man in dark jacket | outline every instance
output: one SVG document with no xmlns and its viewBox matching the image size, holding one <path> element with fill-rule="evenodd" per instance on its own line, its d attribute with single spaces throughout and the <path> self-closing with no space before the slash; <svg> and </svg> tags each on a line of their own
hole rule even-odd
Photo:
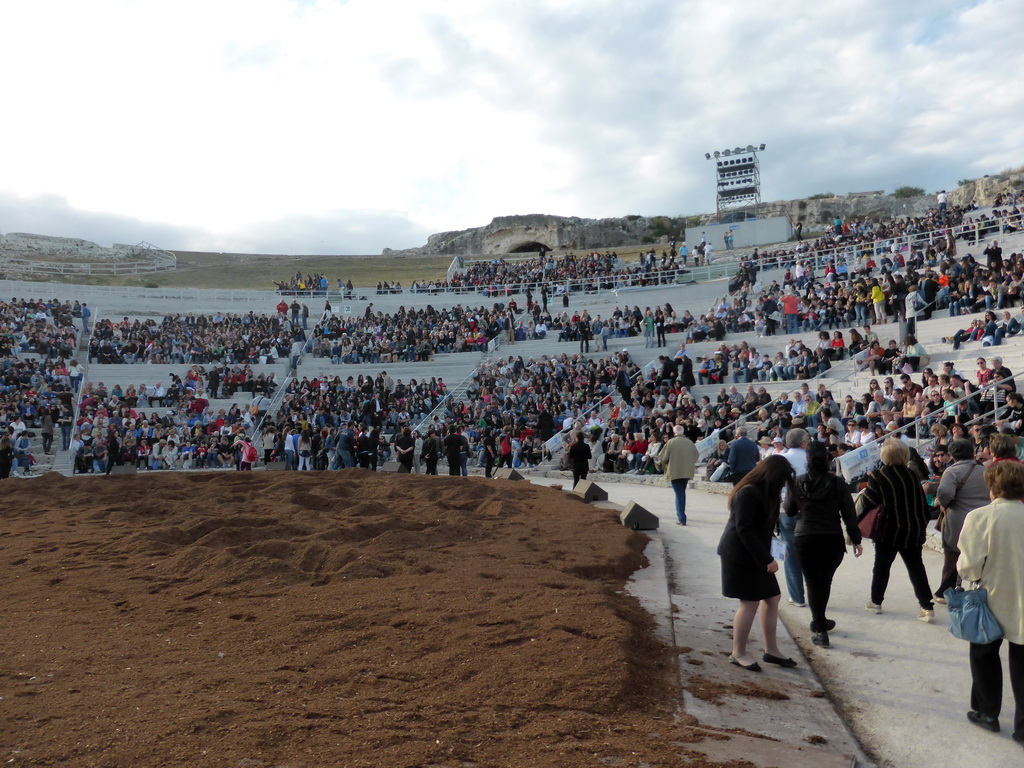
<svg viewBox="0 0 1024 768">
<path fill-rule="evenodd" d="M 730 444 L 727 461 L 732 471 L 731 479 L 735 487 L 743 478 L 748 473 L 754 468 L 760 459 L 760 451 L 757 444 L 747 437 L 748 432 L 747 427 L 741 426 L 736 429 L 736 439 Z"/>
<path fill-rule="evenodd" d="M 340 429 L 337 440 L 335 469 L 342 468 L 350 468 L 355 466 L 355 435 L 350 425 L 345 425 Z"/>
<path fill-rule="evenodd" d="M 444 448 L 449 467 L 449 475 L 452 476 L 466 475 L 467 473 L 462 466 L 462 456 L 464 455 L 468 457 L 469 451 L 468 441 L 465 436 L 461 434 L 461 428 L 457 425 L 453 425 L 444 440 Z"/>
</svg>

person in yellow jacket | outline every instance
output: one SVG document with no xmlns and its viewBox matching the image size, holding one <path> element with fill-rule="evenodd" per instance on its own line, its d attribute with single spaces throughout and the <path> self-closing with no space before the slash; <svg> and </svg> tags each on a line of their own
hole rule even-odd
<svg viewBox="0 0 1024 768">
<path fill-rule="evenodd" d="M 688 482 L 694 477 L 696 464 L 699 459 L 699 455 L 695 444 L 684 435 L 684 428 L 677 424 L 674 428 L 674 437 L 667 441 L 660 451 L 660 458 L 664 475 L 671 485 L 675 494 L 677 521 L 679 525 L 686 526 L 686 490 Z"/>
<path fill-rule="evenodd" d="M 988 604 L 1009 645 L 1009 675 L 1016 706 L 1012 738 L 1024 745 L 1024 557 L 1024 502 L 1024 464 L 1011 459 L 998 461 L 985 470 L 984 476 L 993 503 L 968 512 L 959 539 L 960 554 L 956 567 L 964 582 L 977 582 L 988 591 Z M 971 644 L 969 653 L 972 682 L 968 720 L 982 728 L 994 732 L 1000 731 L 998 719 L 1002 702 L 1003 676 L 999 652 L 1003 638 L 988 644 Z"/>
<path fill-rule="evenodd" d="M 881 285 L 877 279 L 872 280 L 871 295 L 871 300 L 874 308 L 875 320 L 876 324 L 883 324 L 887 323 L 887 317 L 885 309 L 886 295 Z"/>
</svg>

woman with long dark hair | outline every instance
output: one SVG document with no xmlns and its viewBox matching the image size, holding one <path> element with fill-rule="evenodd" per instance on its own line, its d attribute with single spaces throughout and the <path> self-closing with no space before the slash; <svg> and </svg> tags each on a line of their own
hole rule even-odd
<svg viewBox="0 0 1024 768">
<path fill-rule="evenodd" d="M 806 595 L 812 618 L 810 626 L 813 644 L 823 647 L 830 647 L 828 632 L 834 628 L 835 622 L 827 619 L 826 614 L 834 574 L 845 555 L 846 549 L 843 533 L 844 526 L 851 540 L 855 557 L 860 557 L 863 551 L 852 495 L 846 481 L 830 472 L 830 455 L 824 443 L 812 440 L 807 447 L 807 472 L 795 480 L 795 492 L 789 496 L 785 511 L 790 517 L 799 515 L 795 530 L 795 545 L 806 584 Z"/>
<path fill-rule="evenodd" d="M 740 600 L 733 622 L 733 644 L 730 662 L 750 671 L 761 671 L 761 666 L 747 653 L 747 641 L 759 608 L 763 608 L 760 621 L 765 651 L 761 661 L 785 667 L 797 666 L 795 661 L 782 656 L 777 644 L 778 605 L 781 592 L 775 575 L 779 567 L 771 552 L 772 536 L 778 522 L 782 489 L 792 484 L 794 470 L 785 457 L 779 455 L 765 458 L 736 485 L 728 499 L 729 518 L 717 549 L 722 565 L 723 596 Z"/>
</svg>

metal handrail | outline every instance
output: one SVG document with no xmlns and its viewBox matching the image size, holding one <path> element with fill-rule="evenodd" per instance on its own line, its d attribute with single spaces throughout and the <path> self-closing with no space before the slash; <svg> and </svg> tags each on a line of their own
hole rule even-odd
<svg viewBox="0 0 1024 768">
<path fill-rule="evenodd" d="M 259 451 L 265 448 L 263 441 L 263 432 L 268 419 L 272 420 L 282 406 L 285 398 L 289 377 L 287 373 L 284 379 L 273 394 L 270 405 L 259 420 L 253 427 L 252 444 Z"/>
<path fill-rule="evenodd" d="M 413 429 L 424 436 L 435 415 L 440 415 L 449 402 L 453 401 L 455 397 L 459 396 L 468 390 L 468 385 L 479 372 L 480 365 L 485 355 L 489 355 L 496 351 L 502 344 L 502 333 L 500 332 L 494 338 L 490 339 L 486 351 L 481 351 L 481 359 L 467 377 L 454 387 L 449 389 L 432 411 Z M 513 314 L 513 333 L 517 323 L 526 313 L 525 309 L 517 316 Z M 502 329 L 503 333 L 507 329 Z"/>
<path fill-rule="evenodd" d="M 263 428 L 268 418 L 272 419 L 283 404 L 289 379 L 298 377 L 298 368 L 307 353 L 308 346 L 317 328 L 322 326 L 331 313 L 326 308 L 322 314 L 320 320 L 315 324 L 302 348 L 294 367 L 293 368 L 290 354 L 283 379 L 273 397 L 270 405 L 253 428 L 252 443 L 257 450 L 263 450 Z"/>
<path fill-rule="evenodd" d="M 75 440 L 79 432 L 78 423 L 82 398 L 82 390 L 88 381 L 89 370 L 91 364 L 88 347 L 85 351 L 85 360 L 82 366 L 84 370 L 78 392 L 74 392 L 71 431 L 71 440 Z M 54 460 L 51 471 L 55 471 L 67 476 L 73 476 L 75 459 L 70 449 L 70 441 L 68 450 L 63 450 L 63 440 L 62 438 L 60 452 L 55 452 Z M 81 340 L 76 335 L 76 358 L 81 357 L 80 352 L 83 341 L 87 344 L 90 342 L 100 318 L 100 311 L 98 306 L 92 315 L 93 321 L 87 333 L 83 332 Z M 58 458 L 61 462 L 61 467 L 57 468 Z M 113 460 L 109 456 L 107 460 Z"/>
<path fill-rule="evenodd" d="M 451 401 L 457 396 L 468 390 L 469 383 L 477 374 L 479 370 L 479 363 L 469 375 L 453 388 L 448 388 L 447 392 L 442 396 L 438 403 L 413 430 L 418 431 L 421 436 L 425 436 L 427 431 L 432 423 L 435 416 L 440 416 Z"/>
<path fill-rule="evenodd" d="M 1007 381 L 1015 380 L 1020 376 L 1024 376 L 1024 371 L 1004 379 L 987 384 L 976 391 L 957 399 L 951 403 L 943 405 L 943 409 L 957 404 Z M 905 432 L 913 427 L 918 446 L 920 446 L 919 427 L 922 422 L 926 422 L 929 416 L 921 416 L 892 431 L 887 437 Z M 880 448 L 882 440 L 872 440 L 861 449 L 867 448 L 868 452 L 863 457 L 855 454 L 849 454 L 860 460 L 861 464 L 873 462 L 877 459 L 873 456 Z M 862 476 L 864 472 L 856 473 L 842 462 L 845 456 L 840 458 L 839 463 L 841 470 L 848 481 L 853 481 Z M 966 422 L 970 424 L 988 418 L 984 413 Z M 996 408 L 992 415 L 994 419 L 1000 408 Z M 926 442 L 932 438 L 925 438 Z"/>
<path fill-rule="evenodd" d="M 900 251 L 918 242 L 931 242 L 938 236 L 944 238 L 950 233 L 956 241 L 963 233 L 973 231 L 975 242 L 979 243 L 995 221 L 1000 221 L 1002 217 L 983 222 L 977 221 L 966 224 L 949 225 L 935 229 L 883 238 L 866 243 L 852 243 L 821 250 L 809 249 L 803 253 L 789 253 L 763 260 L 759 259 L 758 264 L 767 268 L 779 268 L 812 258 L 815 269 L 833 261 L 838 264 L 841 258 L 847 265 L 851 259 L 866 255 L 877 256 L 892 253 L 891 245 L 900 245 Z M 999 223 L 996 228 L 1002 228 Z"/>
<path fill-rule="evenodd" d="M 1016 381 L 1019 377 L 1024 376 L 1024 371 L 1022 371 L 1000 380 L 996 382 L 990 382 L 967 395 L 956 399 L 950 403 L 943 403 L 942 409 L 944 410 L 957 405 L 962 402 L 972 399 L 984 392 L 1008 381 Z M 902 432 L 929 420 L 930 413 L 928 416 L 919 416 L 911 422 L 896 429 L 892 433 L 897 433 Z M 986 414 L 982 414 L 967 423 L 972 424 L 976 421 L 986 418 Z"/>
</svg>

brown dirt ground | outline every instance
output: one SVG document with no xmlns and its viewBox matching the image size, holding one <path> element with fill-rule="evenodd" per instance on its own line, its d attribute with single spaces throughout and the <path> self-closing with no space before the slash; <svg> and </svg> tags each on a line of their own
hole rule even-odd
<svg viewBox="0 0 1024 768">
<path fill-rule="evenodd" d="M 642 562 L 645 537 L 622 527 L 613 513 L 545 488 L 505 481 L 390 475 L 350 470 L 334 473 L 218 473 L 4 482 L 0 559 L 3 618 L 0 651 L 0 761 L 18 766 L 246 766 L 250 768 L 333 766 L 665 766 L 704 763 L 680 757 L 694 737 L 678 717 L 673 650 L 651 638 L 652 619 L 621 587 Z"/>
</svg>

